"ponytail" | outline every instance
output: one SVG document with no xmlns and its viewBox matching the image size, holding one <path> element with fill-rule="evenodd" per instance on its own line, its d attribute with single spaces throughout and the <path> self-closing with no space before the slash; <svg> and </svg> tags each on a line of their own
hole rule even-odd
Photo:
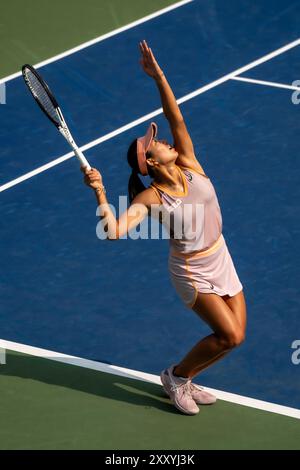
<svg viewBox="0 0 300 470">
<path fill-rule="evenodd" d="M 139 177 L 137 171 L 133 169 L 128 182 L 128 188 L 129 202 L 131 203 L 136 196 L 140 193 L 146 189 L 146 188 Z"/>
</svg>

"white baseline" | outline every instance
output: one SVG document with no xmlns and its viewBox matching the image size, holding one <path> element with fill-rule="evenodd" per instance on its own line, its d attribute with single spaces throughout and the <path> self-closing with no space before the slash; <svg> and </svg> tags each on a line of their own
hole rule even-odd
<svg viewBox="0 0 300 470">
<path fill-rule="evenodd" d="M 120 376 L 161 385 L 159 376 L 143 372 L 120 367 L 78 357 L 64 354 L 52 351 L 0 339 L 0 357 L 3 368 L 6 361 L 6 350 L 14 351 L 46 359 L 52 360 L 70 365 L 77 366 Z M 244 406 L 295 418 L 300 420 L 300 410 L 298 409 L 272 403 L 240 395 L 204 387 L 207 391 L 215 394 L 218 399 Z"/>
<path fill-rule="evenodd" d="M 135 27 L 143 23 L 151 20 L 159 16 L 167 13 L 186 4 L 193 2 L 195 0 L 182 0 L 171 5 L 146 16 L 141 18 L 122 27 L 118 28 L 96 38 L 83 43 L 75 47 L 41 62 L 35 65 L 35 68 L 39 68 L 61 59 L 65 57 L 75 53 L 93 45 L 97 43 L 105 40 L 113 36 Z M 14 79 L 22 75 L 20 71 L 15 73 L 1 79 L 0 80 L 0 84 Z"/>
</svg>

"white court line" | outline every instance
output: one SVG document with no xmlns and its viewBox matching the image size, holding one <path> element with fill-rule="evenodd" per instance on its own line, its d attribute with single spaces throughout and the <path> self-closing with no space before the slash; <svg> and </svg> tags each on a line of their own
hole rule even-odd
<svg viewBox="0 0 300 470">
<path fill-rule="evenodd" d="M 71 365 L 77 366 L 93 370 L 133 379 L 135 379 L 156 384 L 161 385 L 159 376 L 103 363 L 52 351 L 4 340 L 0 340 L 0 348 L 18 352 Z M 300 410 L 293 408 L 244 396 L 205 387 L 206 391 L 213 393 L 218 399 L 244 406 L 295 418 L 300 420 Z"/>
<path fill-rule="evenodd" d="M 6 364 L 6 350 L 4 348 L 0 347 L 0 365 L 2 365 Z"/>
<path fill-rule="evenodd" d="M 233 77 L 232 80 L 234 80 L 252 83 L 255 84 L 263 85 L 273 87 L 281 88 L 285 89 L 296 90 L 300 91 L 300 87 L 298 87 L 291 85 L 281 84 L 283 83 L 272 82 L 254 79 L 249 78 L 245 77 Z"/>
<path fill-rule="evenodd" d="M 260 58 L 230 73 L 225 75 L 218 79 L 184 96 L 177 100 L 177 104 L 181 104 L 239 75 L 279 55 L 300 44 L 300 38 Z M 164 111 L 160 108 L 111 132 L 80 147 L 81 151 L 85 151 L 130 129 L 162 113 Z M 0 192 L 4 191 L 18 184 L 67 160 L 75 156 L 73 152 L 70 152 L 46 164 L 0 186 Z"/>
<path fill-rule="evenodd" d="M 127 30 L 135 27 L 141 24 L 180 7 L 186 4 L 193 2 L 195 0 L 183 0 L 169 6 L 155 12 L 144 17 L 140 19 L 130 23 L 124 26 L 111 31 L 92 40 L 90 40 L 79 45 L 60 54 L 54 56 L 35 65 L 35 68 L 39 68 L 61 59 L 65 57 L 75 53 L 83 49 L 91 46 L 95 44 Z M 0 84 L 14 79 L 22 75 L 20 71 L 0 79 Z"/>
</svg>

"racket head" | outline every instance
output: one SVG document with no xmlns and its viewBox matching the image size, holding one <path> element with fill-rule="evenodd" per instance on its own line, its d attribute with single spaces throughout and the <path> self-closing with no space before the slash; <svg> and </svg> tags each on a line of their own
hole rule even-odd
<svg viewBox="0 0 300 470">
<path fill-rule="evenodd" d="M 32 95 L 41 109 L 57 128 L 61 127 L 62 123 L 60 117 L 59 106 L 55 98 L 48 85 L 41 76 L 32 65 L 26 64 L 22 68 L 22 73 L 24 80 L 30 91 Z"/>
</svg>

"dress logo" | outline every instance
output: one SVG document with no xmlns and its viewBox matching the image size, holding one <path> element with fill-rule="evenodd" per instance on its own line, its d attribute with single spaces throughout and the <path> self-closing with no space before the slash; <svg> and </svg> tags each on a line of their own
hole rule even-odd
<svg viewBox="0 0 300 470">
<path fill-rule="evenodd" d="M 186 175 L 189 181 L 191 182 L 193 178 L 192 174 L 188 172 L 187 171 Z"/>
<path fill-rule="evenodd" d="M 170 212 L 177 208 L 181 203 L 182 205 L 182 200 L 180 199 L 176 199 L 168 208 L 167 206 L 167 210 Z"/>
</svg>

